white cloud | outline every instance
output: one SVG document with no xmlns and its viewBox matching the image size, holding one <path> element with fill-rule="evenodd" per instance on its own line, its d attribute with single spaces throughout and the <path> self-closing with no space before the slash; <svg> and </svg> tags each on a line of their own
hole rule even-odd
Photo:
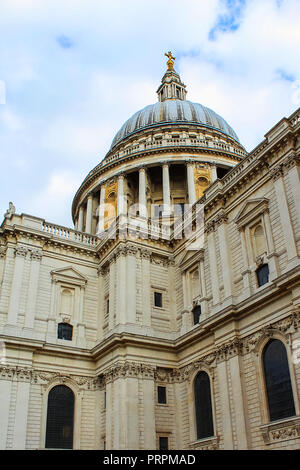
<svg viewBox="0 0 300 470">
<path fill-rule="evenodd" d="M 71 224 L 70 209 L 72 198 L 84 177 L 105 155 L 115 134 L 126 120 L 139 109 L 156 101 L 156 91 L 165 69 L 164 52 L 171 49 L 177 58 L 175 65 L 187 87 L 189 100 L 202 103 L 223 116 L 238 134 L 242 143 L 250 150 L 262 140 L 265 133 L 285 115 L 292 113 L 299 104 L 300 64 L 298 60 L 300 4 L 299 0 L 283 0 L 279 9 L 277 0 L 247 0 L 238 30 L 226 32 L 215 32 L 214 41 L 209 40 L 209 33 L 226 11 L 226 2 L 222 0 L 172 0 L 100 0 L 2 0 L 0 23 L 0 79 L 6 84 L 6 105 L 0 106 L 0 157 L 7 169 L 1 174 L 0 208 L 4 212 L 8 200 L 14 200 L 19 212 L 28 212 L 65 225 Z M 14 187 L 5 175 L 13 171 Z"/>
</svg>

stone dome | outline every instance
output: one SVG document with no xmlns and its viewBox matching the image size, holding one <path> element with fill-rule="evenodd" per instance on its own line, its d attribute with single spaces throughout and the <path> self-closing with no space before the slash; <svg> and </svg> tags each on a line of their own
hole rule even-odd
<svg viewBox="0 0 300 470">
<path fill-rule="evenodd" d="M 212 110 L 198 103 L 194 103 L 188 100 L 174 99 L 169 99 L 164 101 L 149 105 L 138 111 L 124 123 L 113 139 L 111 149 L 124 139 L 129 136 L 147 128 L 159 126 L 163 124 L 174 125 L 178 126 L 179 123 L 194 125 L 200 125 L 211 129 L 215 129 L 221 132 L 239 142 L 238 137 L 232 128 L 223 118 Z"/>
</svg>

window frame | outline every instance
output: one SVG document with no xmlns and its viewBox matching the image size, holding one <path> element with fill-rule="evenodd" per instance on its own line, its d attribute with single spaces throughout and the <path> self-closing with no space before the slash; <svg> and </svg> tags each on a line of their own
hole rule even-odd
<svg viewBox="0 0 300 470">
<path fill-rule="evenodd" d="M 165 384 L 157 384 L 156 397 L 156 401 L 157 405 L 162 406 L 167 406 L 168 404 L 167 388 Z M 159 394 L 158 389 L 160 388 L 164 388 L 165 390 L 165 402 L 159 402 Z"/>
<path fill-rule="evenodd" d="M 270 338 L 265 344 L 262 350 L 261 355 L 262 366 L 263 368 L 264 382 L 266 402 L 269 421 L 269 423 L 273 423 L 278 421 L 295 418 L 297 414 L 296 411 L 296 407 L 291 375 L 289 360 L 286 346 L 280 339 L 276 338 Z M 271 415 L 274 414 L 274 410 L 275 409 L 271 410 L 270 398 L 266 374 L 265 357 L 266 350 L 268 346 L 275 341 L 280 342 L 285 351 L 287 363 L 287 367 L 289 375 L 290 385 L 290 390 L 292 394 L 293 404 L 295 413 L 293 415 L 275 418 L 271 419 Z"/>
<path fill-rule="evenodd" d="M 255 359 L 255 364 L 258 392 L 258 405 L 261 415 L 261 422 L 262 426 L 267 425 L 273 425 L 275 422 L 269 420 L 268 399 L 266 391 L 264 371 L 263 357 L 262 355 L 265 347 L 270 339 L 269 335 L 264 334 L 257 343 L 253 351 Z M 284 335 L 274 330 L 270 330 L 270 332 L 272 339 L 279 339 L 283 344 L 286 349 L 290 375 L 293 394 L 296 414 L 298 416 L 300 412 L 299 401 L 299 397 L 294 364 L 290 347 L 288 346 L 288 342 Z"/>
</svg>

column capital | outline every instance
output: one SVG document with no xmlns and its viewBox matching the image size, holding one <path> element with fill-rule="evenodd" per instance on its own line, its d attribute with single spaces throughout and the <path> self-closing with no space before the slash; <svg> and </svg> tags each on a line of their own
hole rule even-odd
<svg viewBox="0 0 300 470">
<path fill-rule="evenodd" d="M 186 166 L 190 166 L 194 167 L 195 165 L 195 160 L 186 160 L 185 162 Z"/>
<path fill-rule="evenodd" d="M 125 172 L 123 171 L 117 175 L 118 180 L 126 178 L 125 177 Z"/>
</svg>

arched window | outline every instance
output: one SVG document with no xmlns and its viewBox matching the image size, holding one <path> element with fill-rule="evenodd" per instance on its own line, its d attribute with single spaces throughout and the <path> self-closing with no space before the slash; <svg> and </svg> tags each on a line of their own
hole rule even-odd
<svg viewBox="0 0 300 470">
<path fill-rule="evenodd" d="M 72 335 L 73 329 L 72 325 L 71 325 L 67 323 L 59 323 L 58 326 L 58 339 L 62 339 L 71 341 L 72 339 Z"/>
<path fill-rule="evenodd" d="M 201 439 L 214 436 L 214 431 L 212 410 L 211 395 L 210 380 L 208 374 L 203 371 L 196 376 L 194 384 L 195 406 L 196 419 L 197 439 Z"/>
<path fill-rule="evenodd" d="M 46 441 L 45 446 L 46 448 L 69 449 L 73 449 L 73 436 L 74 414 L 74 395 L 72 391 L 69 387 L 62 385 L 57 385 L 50 390 L 48 397 L 47 424 L 46 429 Z"/>
<path fill-rule="evenodd" d="M 263 352 L 263 360 L 266 388 L 270 421 L 273 421 L 293 416 L 295 415 L 295 408 L 292 389 L 288 362 L 286 350 L 284 344 L 275 338 L 267 343 Z"/>
</svg>

